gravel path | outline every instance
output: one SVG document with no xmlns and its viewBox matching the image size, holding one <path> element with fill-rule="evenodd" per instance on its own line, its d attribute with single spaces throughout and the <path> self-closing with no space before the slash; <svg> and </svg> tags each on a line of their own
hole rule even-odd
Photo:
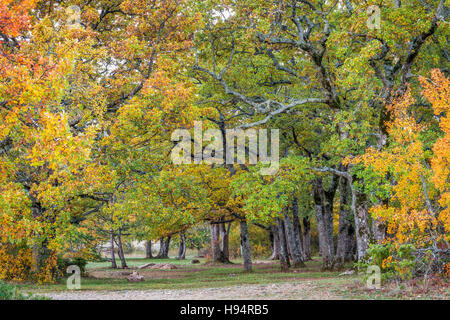
<svg viewBox="0 0 450 320">
<path fill-rule="evenodd" d="M 76 291 L 54 292 L 42 294 L 57 300 L 176 300 L 180 299 L 191 300 L 204 300 L 209 299 L 213 300 L 230 299 L 230 300 L 241 299 L 257 300 L 264 299 L 294 299 L 298 300 L 307 299 L 339 299 L 339 297 L 334 295 L 326 286 L 319 286 L 310 281 L 303 281 L 295 283 L 284 283 L 260 285 L 244 285 L 221 288 L 178 289 L 162 290 L 132 290 L 110 291 Z"/>
</svg>

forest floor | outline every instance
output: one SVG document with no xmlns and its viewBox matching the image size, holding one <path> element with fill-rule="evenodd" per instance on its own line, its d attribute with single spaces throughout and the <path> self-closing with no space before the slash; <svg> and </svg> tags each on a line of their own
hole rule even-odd
<svg viewBox="0 0 450 320">
<path fill-rule="evenodd" d="M 129 269 L 111 269 L 109 262 L 94 262 L 88 264 L 86 275 L 81 278 L 81 290 L 67 290 L 66 278 L 55 284 L 40 285 L 32 284 L 23 284 L 19 286 L 23 291 L 54 299 L 85 300 L 140 300 L 145 299 L 160 300 L 185 299 L 189 300 L 220 299 L 299 299 L 403 299 L 450 299 L 449 288 L 447 283 L 426 287 L 402 285 L 383 288 L 379 290 L 370 290 L 366 288 L 361 276 L 353 274 L 349 275 L 341 272 L 324 272 L 320 270 L 321 261 L 319 257 L 305 263 L 307 268 L 294 269 L 289 272 L 281 272 L 277 261 L 254 261 L 252 273 L 243 273 L 240 261 L 230 264 L 211 265 L 201 258 L 201 264 L 191 264 L 191 260 L 131 258 L 127 260 Z M 126 278 L 135 270 L 144 277 L 144 281 L 130 283 Z M 156 265 L 141 269 L 137 268 L 149 262 Z"/>
</svg>

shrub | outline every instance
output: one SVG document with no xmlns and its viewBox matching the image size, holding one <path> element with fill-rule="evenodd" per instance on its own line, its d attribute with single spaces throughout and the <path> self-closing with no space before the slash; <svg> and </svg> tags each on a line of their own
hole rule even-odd
<svg viewBox="0 0 450 320">
<path fill-rule="evenodd" d="M 252 257 L 266 257 L 270 256 L 271 252 L 271 245 L 269 236 L 268 231 L 264 230 L 259 227 L 249 223 L 248 228 L 250 243 Z M 229 240 L 230 254 L 231 257 L 236 258 L 241 256 L 241 247 L 240 228 L 239 223 L 234 223 L 231 228 Z"/>
<path fill-rule="evenodd" d="M 397 279 L 404 280 L 412 278 L 416 273 L 416 269 L 417 263 L 415 254 L 416 250 L 412 244 L 407 244 L 399 245 L 398 247 L 391 243 L 386 244 L 371 244 L 367 252 L 367 259 L 359 261 L 354 265 L 358 268 L 366 270 L 370 266 L 375 265 L 379 267 L 381 272 L 381 281 L 384 281 L 392 279 Z"/>
<path fill-rule="evenodd" d="M 21 247 L 10 245 L 0 245 L 0 279 L 12 281 L 22 281 L 27 280 L 31 277 L 32 261 L 32 250 L 25 247 Z"/>
<path fill-rule="evenodd" d="M 33 295 L 25 295 L 20 292 L 16 287 L 11 284 L 10 284 L 0 281 L 0 300 L 26 300 L 33 299 Z"/>
<path fill-rule="evenodd" d="M 81 272 L 81 275 L 84 275 L 86 270 L 85 268 L 87 264 L 87 263 L 86 259 L 79 257 L 77 257 L 72 259 L 68 258 L 58 258 L 57 263 L 58 269 L 63 275 L 67 275 L 67 268 L 72 265 L 75 265 L 79 267 Z"/>
</svg>

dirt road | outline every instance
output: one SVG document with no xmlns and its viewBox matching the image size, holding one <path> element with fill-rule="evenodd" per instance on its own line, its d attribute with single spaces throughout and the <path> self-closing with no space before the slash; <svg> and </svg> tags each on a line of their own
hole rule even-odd
<svg viewBox="0 0 450 320">
<path fill-rule="evenodd" d="M 44 295 L 56 300 L 176 300 L 180 299 L 195 300 L 203 300 L 210 299 L 214 300 L 229 299 L 233 300 L 238 299 L 260 300 L 263 299 L 294 299 L 298 300 L 307 299 L 340 299 L 340 297 L 335 295 L 326 285 L 317 284 L 317 281 L 312 281 L 306 280 L 301 282 L 254 285 L 243 285 L 221 288 L 208 288 L 169 290 L 132 290 L 110 291 L 69 291 L 45 293 Z"/>
</svg>

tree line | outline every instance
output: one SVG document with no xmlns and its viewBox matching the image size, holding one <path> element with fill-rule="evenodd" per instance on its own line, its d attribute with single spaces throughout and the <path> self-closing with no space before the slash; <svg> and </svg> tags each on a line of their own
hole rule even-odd
<svg viewBox="0 0 450 320">
<path fill-rule="evenodd" d="M 66 254 L 89 257 L 98 243 L 110 242 L 112 263 L 115 268 L 115 246 L 122 266 L 126 267 L 123 239 L 147 240 L 149 256 L 151 240 L 160 240 L 160 257 L 167 257 L 170 240 L 178 234 L 180 241 L 178 258 L 186 256 L 186 234 L 205 222 L 210 225 L 212 259 L 216 262 L 229 262 L 229 235 L 231 223 L 239 223 L 244 270 L 252 270 L 249 223 L 265 230 L 273 245 L 272 259 L 279 259 L 282 270 L 300 267 L 311 257 L 311 227 L 317 228 L 323 270 L 339 269 L 348 261 L 376 261 L 376 253 L 385 250 L 380 265 L 400 273 L 446 272 L 448 268 L 449 194 L 448 57 L 448 8 L 444 0 L 375 1 L 155 0 L 135 2 L 128 0 L 72 1 L 4 0 L 0 2 L 0 224 L 0 279 L 51 281 L 57 276 L 57 259 Z M 195 163 L 175 166 L 169 157 L 175 146 L 170 135 L 178 128 L 194 131 L 194 121 L 202 121 L 203 129 L 218 129 L 226 145 L 225 129 L 280 129 L 280 169 L 273 175 L 260 175 L 261 163 L 217 164 Z M 368 22 L 373 4 L 381 10 L 381 24 L 375 28 Z M 414 266 L 405 262 L 404 246 L 412 246 Z M 333 221 L 338 224 L 335 236 Z"/>
</svg>

